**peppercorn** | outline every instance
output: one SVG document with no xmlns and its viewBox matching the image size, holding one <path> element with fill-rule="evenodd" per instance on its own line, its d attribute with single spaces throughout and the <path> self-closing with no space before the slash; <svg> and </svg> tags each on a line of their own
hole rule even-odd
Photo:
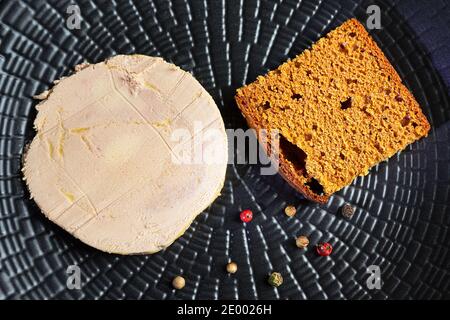
<svg viewBox="0 0 450 320">
<path fill-rule="evenodd" d="M 322 243 L 319 243 L 316 247 L 317 254 L 321 256 L 329 256 L 331 253 L 333 249 L 330 243 L 326 242 Z"/>
<path fill-rule="evenodd" d="M 296 240 L 296 244 L 298 248 L 305 249 L 306 249 L 309 244 L 309 239 L 305 236 L 299 236 Z"/>
<path fill-rule="evenodd" d="M 296 208 L 294 206 L 290 205 L 285 208 L 285 214 L 290 217 L 294 216 L 296 213 Z"/>
<path fill-rule="evenodd" d="M 283 282 L 283 278 L 281 274 L 277 272 L 272 272 L 269 277 L 268 280 L 269 284 L 275 287 L 279 287 Z"/>
<path fill-rule="evenodd" d="M 227 264 L 226 267 L 227 272 L 233 274 L 237 272 L 237 264 L 235 262 L 231 262 Z"/>
<path fill-rule="evenodd" d="M 185 284 L 185 279 L 181 276 L 177 276 L 173 279 L 172 284 L 174 288 L 179 290 L 183 288 L 184 288 Z"/>
<path fill-rule="evenodd" d="M 243 210 L 240 214 L 240 218 L 242 222 L 248 223 L 249 222 L 253 219 L 253 215 L 252 211 L 247 209 L 248 210 Z"/>
<path fill-rule="evenodd" d="M 341 213 L 343 217 L 347 219 L 351 219 L 354 214 L 354 209 L 350 204 L 346 203 L 341 207 Z"/>
</svg>

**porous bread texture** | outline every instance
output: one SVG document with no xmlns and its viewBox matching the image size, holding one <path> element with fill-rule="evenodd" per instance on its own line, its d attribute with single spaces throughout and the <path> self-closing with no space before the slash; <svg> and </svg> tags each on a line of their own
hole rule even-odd
<svg viewBox="0 0 450 320">
<path fill-rule="evenodd" d="M 366 175 L 371 167 L 404 149 L 407 145 L 428 134 L 430 126 L 420 107 L 380 49 L 361 24 L 355 19 L 350 19 L 292 60 L 285 63 L 265 76 L 259 76 L 255 82 L 237 90 L 235 99 L 249 126 L 256 129 L 277 129 L 280 133 L 280 173 L 291 185 L 310 199 L 323 203 L 327 201 L 330 195 L 352 182 L 357 176 Z M 271 142 L 267 141 L 264 145 L 268 151 Z"/>
</svg>

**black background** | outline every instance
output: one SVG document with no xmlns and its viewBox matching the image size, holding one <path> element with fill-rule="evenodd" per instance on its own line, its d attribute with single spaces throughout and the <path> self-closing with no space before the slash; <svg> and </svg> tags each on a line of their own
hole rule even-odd
<svg viewBox="0 0 450 320">
<path fill-rule="evenodd" d="M 45 298 L 122 298 L 273 299 L 341 299 L 394 298 L 450 299 L 450 215 L 449 211 L 450 153 L 450 110 L 448 88 L 450 81 L 450 4 L 446 1 L 380 1 L 383 29 L 370 32 L 418 100 L 432 125 L 430 135 L 389 160 L 373 168 L 370 174 L 334 195 L 326 205 L 321 206 L 305 201 L 278 176 L 260 176 L 258 166 L 229 165 L 223 193 L 192 225 L 185 234 L 169 248 L 155 255 L 127 257 L 105 254 L 84 245 L 44 218 L 27 193 L 20 171 L 23 148 L 34 135 L 32 123 L 36 114 L 31 96 L 48 88 L 53 80 L 70 73 L 74 66 L 82 61 L 97 62 L 118 53 L 138 53 L 160 56 L 192 72 L 213 96 L 221 111 L 227 128 L 247 128 L 233 100 L 235 89 L 300 53 L 328 31 L 354 16 L 365 22 L 367 6 L 374 1 L 287 0 L 283 1 L 236 0 L 150 1 L 127 0 L 107 1 L 75 1 L 81 8 L 82 21 L 80 30 L 68 30 L 65 23 L 69 1 L 11 1 L 0 2 L 0 298 L 40 299 Z M 325 258 L 316 256 L 312 249 L 305 252 L 295 248 L 295 236 L 307 234 L 313 244 L 326 240 L 334 245 L 333 255 Z M 369 290 L 366 285 L 367 267 L 372 264 L 381 266 L 383 283 L 382 290 Z M 68 290 L 66 268 L 77 263 L 82 269 L 82 290 Z M 271 288 L 265 280 L 271 271 L 282 272 L 285 282 L 280 288 Z M 349 221 L 342 218 L 336 212 L 345 201 L 356 207 L 356 215 Z M 174 291 L 169 282 L 176 274 L 183 274 L 188 282 L 182 291 Z M 255 216 L 252 223 L 243 226 L 238 217 L 240 210 L 251 208 Z M 223 270 L 229 258 L 236 261 L 240 270 L 231 277 Z M 293 218 L 286 217 L 282 211 L 287 204 L 298 205 L 298 214 Z"/>
</svg>

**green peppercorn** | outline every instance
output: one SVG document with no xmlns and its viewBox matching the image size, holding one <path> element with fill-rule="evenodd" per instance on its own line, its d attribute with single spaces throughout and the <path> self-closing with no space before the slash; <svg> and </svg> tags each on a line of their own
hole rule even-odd
<svg viewBox="0 0 450 320">
<path fill-rule="evenodd" d="M 349 219 L 354 215 L 354 209 L 350 204 L 346 203 L 342 206 L 341 211 L 341 213 L 344 218 Z"/>
<path fill-rule="evenodd" d="M 279 287 L 283 282 L 283 278 L 281 274 L 277 272 L 272 272 L 269 277 L 268 280 L 269 284 L 273 286 L 274 287 Z"/>
</svg>

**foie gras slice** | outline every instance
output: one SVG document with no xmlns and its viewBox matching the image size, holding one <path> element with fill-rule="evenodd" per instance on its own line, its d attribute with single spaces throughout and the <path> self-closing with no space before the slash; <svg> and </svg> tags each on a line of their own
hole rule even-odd
<svg viewBox="0 0 450 320">
<path fill-rule="evenodd" d="M 58 81 L 37 107 L 38 113 L 34 124 L 37 132 L 24 157 L 23 173 L 31 195 L 46 217 L 87 244 L 105 252 L 124 254 L 154 253 L 168 246 L 184 233 L 196 216 L 208 207 L 219 194 L 224 182 L 227 160 L 227 139 L 223 121 L 213 99 L 192 75 L 160 58 L 138 55 L 119 55 L 97 64 L 78 66 L 74 74 Z"/>
</svg>

